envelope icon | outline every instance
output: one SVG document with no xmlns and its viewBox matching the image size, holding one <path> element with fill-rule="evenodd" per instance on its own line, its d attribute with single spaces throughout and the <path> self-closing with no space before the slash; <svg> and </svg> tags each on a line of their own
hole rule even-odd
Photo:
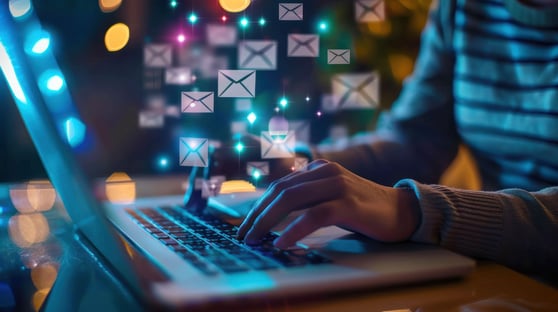
<svg viewBox="0 0 558 312">
<path fill-rule="evenodd" d="M 154 110 L 143 110 L 139 112 L 139 127 L 144 128 L 162 128 L 164 125 L 164 115 L 162 112 Z"/>
<path fill-rule="evenodd" d="M 299 21 L 303 20 L 303 3 L 279 3 L 278 7 L 279 15 L 279 20 L 286 21 Z"/>
<path fill-rule="evenodd" d="M 225 97 L 250 98 L 255 97 L 256 73 L 254 70 L 220 70 L 218 77 L 218 97 Z"/>
<path fill-rule="evenodd" d="M 267 131 L 261 131 L 261 158 L 265 159 L 276 158 L 288 158 L 296 156 L 294 151 L 296 143 L 295 135 L 293 131 L 288 131 L 287 134 L 279 137 L 277 136 L 273 136 Z"/>
<path fill-rule="evenodd" d="M 337 75 L 332 78 L 332 87 L 334 99 L 337 101 L 335 105 L 340 109 L 356 109 L 377 108 L 379 105 L 379 75 L 375 72 L 371 73 L 365 74 L 345 74 Z"/>
<path fill-rule="evenodd" d="M 233 26 L 224 25 L 216 24 L 208 24 L 206 28 L 206 38 L 208 45 L 213 46 L 234 46 L 237 41 L 237 28 Z"/>
<path fill-rule="evenodd" d="M 247 122 L 243 121 L 232 121 L 230 125 L 231 134 L 233 135 L 240 134 L 244 134 L 248 132 L 248 127 Z"/>
<path fill-rule="evenodd" d="M 207 180 L 203 179 L 201 182 L 201 187 L 202 193 L 201 191 L 202 198 L 206 198 L 216 196 L 219 194 L 223 183 L 226 180 L 224 176 L 214 176 Z"/>
<path fill-rule="evenodd" d="M 327 63 L 332 65 L 337 64 L 350 64 L 350 50 L 346 49 L 328 49 L 327 58 Z"/>
<path fill-rule="evenodd" d="M 191 92 L 182 92 L 181 101 L 181 108 L 183 113 L 213 113 L 214 109 L 214 92 L 201 92 L 193 91 Z"/>
<path fill-rule="evenodd" d="M 319 35 L 311 34 L 289 34 L 288 37 L 287 47 L 288 49 L 288 57 L 319 57 L 319 44 L 320 40 Z"/>
<path fill-rule="evenodd" d="M 242 69 L 274 70 L 277 68 L 277 41 L 259 40 L 247 40 L 239 42 L 238 51 L 238 67 Z"/>
<path fill-rule="evenodd" d="M 208 139 L 202 138 L 180 137 L 179 154 L 179 162 L 180 166 L 208 167 L 208 158 L 209 146 Z"/>
<path fill-rule="evenodd" d="M 294 132 L 297 142 L 301 142 L 308 143 L 310 142 L 311 134 L 310 130 L 311 132 L 310 122 L 309 122 L 305 120 L 292 120 L 294 121 L 289 121 L 289 129 Z"/>
<path fill-rule="evenodd" d="M 270 171 L 269 166 L 269 162 L 248 162 L 247 165 L 247 174 L 252 177 L 256 175 L 263 176 L 268 176 Z"/>
<path fill-rule="evenodd" d="M 385 7 L 384 0 L 355 0 L 355 17 L 357 22 L 363 22 L 365 23 L 370 22 L 374 22 L 383 21 L 385 18 Z"/>
<path fill-rule="evenodd" d="M 240 112 L 248 112 L 252 110 L 252 99 L 246 98 L 240 98 L 235 100 L 235 111 Z"/>
<path fill-rule="evenodd" d="M 303 171 L 307 170 L 308 160 L 307 158 L 303 157 L 295 157 L 293 167 L 294 171 Z"/>
<path fill-rule="evenodd" d="M 168 67 L 172 65 L 172 45 L 168 44 L 146 44 L 144 47 L 144 65 L 147 67 Z"/>
<path fill-rule="evenodd" d="M 204 78 L 213 79 L 218 77 L 219 70 L 225 69 L 229 68 L 229 62 L 227 57 L 217 56 L 211 53 L 212 54 L 207 54 L 202 57 L 201 58 L 198 65 L 199 69 L 200 76 Z"/>
<path fill-rule="evenodd" d="M 165 83 L 169 85 L 187 85 L 192 83 L 192 73 L 190 67 L 175 67 L 173 68 L 167 68 L 165 71 Z"/>
</svg>

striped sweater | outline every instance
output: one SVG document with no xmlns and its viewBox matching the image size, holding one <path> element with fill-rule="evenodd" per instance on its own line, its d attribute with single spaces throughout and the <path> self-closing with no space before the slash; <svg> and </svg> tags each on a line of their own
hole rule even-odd
<svg viewBox="0 0 558 312">
<path fill-rule="evenodd" d="M 406 82 L 398 99 L 380 127 L 366 143 L 354 145 L 341 152 L 316 149 L 314 156 L 336 161 L 362 176 L 386 184 L 415 189 L 422 212 L 422 220 L 412 239 L 419 242 L 435 243 L 473 257 L 494 260 L 519 270 L 558 278 L 558 248 L 555 241 L 558 237 L 558 6 L 544 9 L 527 6 L 518 0 L 439 0 L 439 6 L 435 4 L 423 33 L 421 47 L 413 75 Z M 484 191 L 465 191 L 434 184 L 455 156 L 459 144 L 466 144 L 473 152 L 482 177 Z"/>
</svg>

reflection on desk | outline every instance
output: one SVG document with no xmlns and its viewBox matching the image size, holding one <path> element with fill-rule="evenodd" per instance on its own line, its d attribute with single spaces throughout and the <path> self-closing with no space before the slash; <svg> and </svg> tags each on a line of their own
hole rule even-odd
<svg viewBox="0 0 558 312">
<path fill-rule="evenodd" d="M 60 300 L 68 301 L 76 308 L 101 309 L 105 312 L 126 310 L 123 305 L 134 308 L 134 303 L 129 300 L 130 296 L 122 293 L 123 289 L 98 266 L 88 253 L 76 247 L 72 223 L 52 186 L 46 181 L 32 181 L 28 183 L 13 185 L 0 185 L 0 258 L 0 311 L 36 311 L 40 309 L 49 293 L 53 292 L 42 308 L 46 311 L 55 311 Z M 222 309 L 265 311 L 386 311 L 394 310 L 409 311 L 492 311 L 500 309 L 506 311 L 558 311 L 558 290 L 494 263 L 480 262 L 475 272 L 463 279 L 451 280 L 383 289 L 368 290 L 302 299 L 286 299 L 270 302 L 263 300 L 253 306 L 216 307 Z M 123 175 L 115 175 L 110 181 L 96 185 L 95 194 L 108 200 L 108 192 L 114 192 L 112 199 L 127 200 L 146 196 L 181 194 L 187 186 L 184 177 L 171 177 L 158 179 L 138 178 L 132 179 Z M 55 281 L 63 275 L 77 275 L 73 280 L 79 280 L 79 288 L 89 294 L 67 298 L 70 293 L 58 293 L 53 296 L 57 289 Z"/>
</svg>

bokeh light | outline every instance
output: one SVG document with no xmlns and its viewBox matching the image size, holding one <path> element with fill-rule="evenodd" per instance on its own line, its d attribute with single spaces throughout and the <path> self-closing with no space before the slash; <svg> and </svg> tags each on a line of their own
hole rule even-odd
<svg viewBox="0 0 558 312">
<path fill-rule="evenodd" d="M 9 191 L 10 200 L 15 208 L 21 213 L 28 213 L 48 211 L 52 208 L 56 200 L 56 192 L 48 180 L 35 180 L 24 184 L 12 186 Z"/>
<path fill-rule="evenodd" d="M 195 24 L 198 20 L 198 16 L 193 12 L 188 16 L 188 20 L 191 24 Z"/>
<path fill-rule="evenodd" d="M 169 4 L 172 9 L 173 7 L 173 9 L 177 7 L 178 6 L 178 2 L 175 0 L 171 0 Z"/>
<path fill-rule="evenodd" d="M 226 180 L 228 181 L 224 181 L 221 185 L 220 194 L 240 193 L 241 192 L 255 192 L 256 190 L 255 186 L 249 182 L 248 181 L 240 180 Z"/>
<path fill-rule="evenodd" d="M 47 51 L 50 45 L 50 34 L 45 31 L 41 30 L 39 31 L 32 32 L 28 34 L 25 44 L 25 51 L 29 54 L 34 55 L 38 55 L 42 54 Z"/>
<path fill-rule="evenodd" d="M 235 150 L 239 153 L 241 153 L 244 149 L 244 145 L 240 142 L 238 142 L 235 146 Z"/>
<path fill-rule="evenodd" d="M 242 17 L 239 22 L 240 26 L 243 28 L 247 28 L 249 24 L 249 19 L 246 17 Z"/>
<path fill-rule="evenodd" d="M 109 13 L 114 11 L 118 9 L 122 3 L 122 0 L 99 0 L 99 7 L 101 11 L 105 13 Z"/>
<path fill-rule="evenodd" d="M 219 3 L 223 10 L 233 13 L 236 13 L 244 11 L 251 3 L 251 0 L 219 0 Z"/>
<path fill-rule="evenodd" d="M 31 214 L 19 214 L 11 217 L 9 221 L 9 234 L 13 242 L 18 246 L 24 248 L 30 247 L 31 245 L 45 241 L 50 233 L 50 229 L 46 218 L 40 213 L 33 213 Z"/>
<path fill-rule="evenodd" d="M 50 262 L 48 263 L 44 263 L 35 267 L 31 271 L 31 279 L 33 283 L 37 290 L 50 289 L 54 283 L 58 272 L 58 264 Z"/>
<path fill-rule="evenodd" d="M 31 2 L 30 0 L 9 0 L 9 8 L 11 15 L 15 18 L 21 18 L 27 16 L 27 14 L 31 12 L 32 7 Z"/>
<path fill-rule="evenodd" d="M 264 26 L 266 25 L 266 21 L 265 18 L 261 17 L 258 22 L 260 26 Z"/>
<path fill-rule="evenodd" d="M 225 15 L 224 14 L 221 18 L 222 22 L 226 22 L 228 19 L 229 18 Z"/>
<path fill-rule="evenodd" d="M 64 123 L 64 127 L 66 134 L 66 138 L 71 147 L 75 147 L 79 146 L 84 140 L 86 131 L 86 127 L 84 123 L 80 120 L 74 117 L 69 117 Z"/>
<path fill-rule="evenodd" d="M 325 21 L 320 21 L 318 24 L 318 30 L 323 33 L 328 31 L 329 27 L 328 23 Z"/>
<path fill-rule="evenodd" d="M 184 43 L 186 40 L 186 36 L 183 34 L 179 34 L 177 37 L 177 41 L 180 43 Z"/>
<path fill-rule="evenodd" d="M 136 187 L 135 182 L 131 179 L 129 175 L 123 172 L 116 172 L 109 176 L 106 180 L 105 191 L 107 199 L 112 203 L 119 204 L 129 204 L 134 202 L 136 198 Z"/>
<path fill-rule="evenodd" d="M 105 35 L 105 46 L 109 52 L 114 52 L 119 51 L 125 47 L 129 41 L 130 37 L 130 32 L 129 28 L 126 24 L 122 23 L 116 23 L 110 27 L 107 31 Z"/>
<path fill-rule="evenodd" d="M 59 91 L 63 88 L 64 84 L 64 82 L 63 78 L 59 75 L 53 75 L 47 79 L 46 85 L 49 90 L 52 91 Z"/>
<path fill-rule="evenodd" d="M 285 109 L 288 105 L 288 103 L 289 103 L 287 98 L 286 97 L 282 97 L 279 101 L 279 104 L 281 108 Z"/>
<path fill-rule="evenodd" d="M 252 124 L 256 121 L 257 117 L 255 113 L 253 112 L 252 112 L 248 114 L 247 119 L 248 120 L 250 124 Z"/>
</svg>

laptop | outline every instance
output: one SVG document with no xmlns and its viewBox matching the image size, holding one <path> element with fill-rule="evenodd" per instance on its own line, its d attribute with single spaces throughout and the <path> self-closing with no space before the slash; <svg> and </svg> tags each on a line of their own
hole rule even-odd
<svg viewBox="0 0 558 312">
<path fill-rule="evenodd" d="M 76 234 L 91 245 L 94 252 L 134 295 L 148 307 L 177 308 L 204 306 L 218 302 L 253 300 L 271 300 L 278 298 L 301 297 L 367 288 L 376 289 L 390 286 L 414 284 L 429 281 L 463 277 L 474 270 L 475 262 L 471 259 L 438 247 L 411 243 L 385 244 L 333 227 L 319 230 L 293 249 L 285 251 L 275 249 L 271 243 L 277 233 L 269 233 L 258 246 L 247 246 L 235 238 L 236 227 L 208 209 L 207 201 L 193 185 L 196 178 L 204 177 L 204 172 L 195 168 L 190 175 L 190 186 L 184 196 L 159 197 L 140 199 L 125 207 L 101 202 L 93 195 L 91 180 L 80 166 L 72 147 L 72 140 L 84 125 L 80 123 L 79 114 L 71 105 L 54 113 L 51 104 L 70 98 L 49 95 L 37 86 L 35 73 L 38 66 L 26 52 L 20 39 L 25 28 L 12 16 L 5 2 L 0 8 L 0 52 L 1 68 L 26 127 L 33 141 L 51 181 L 61 197 L 76 229 Z M 41 55 L 43 65 L 56 66 L 53 55 Z M 159 272 L 160 279 L 144 273 L 151 270 Z M 138 254 L 144 263 L 139 265 Z"/>
</svg>

